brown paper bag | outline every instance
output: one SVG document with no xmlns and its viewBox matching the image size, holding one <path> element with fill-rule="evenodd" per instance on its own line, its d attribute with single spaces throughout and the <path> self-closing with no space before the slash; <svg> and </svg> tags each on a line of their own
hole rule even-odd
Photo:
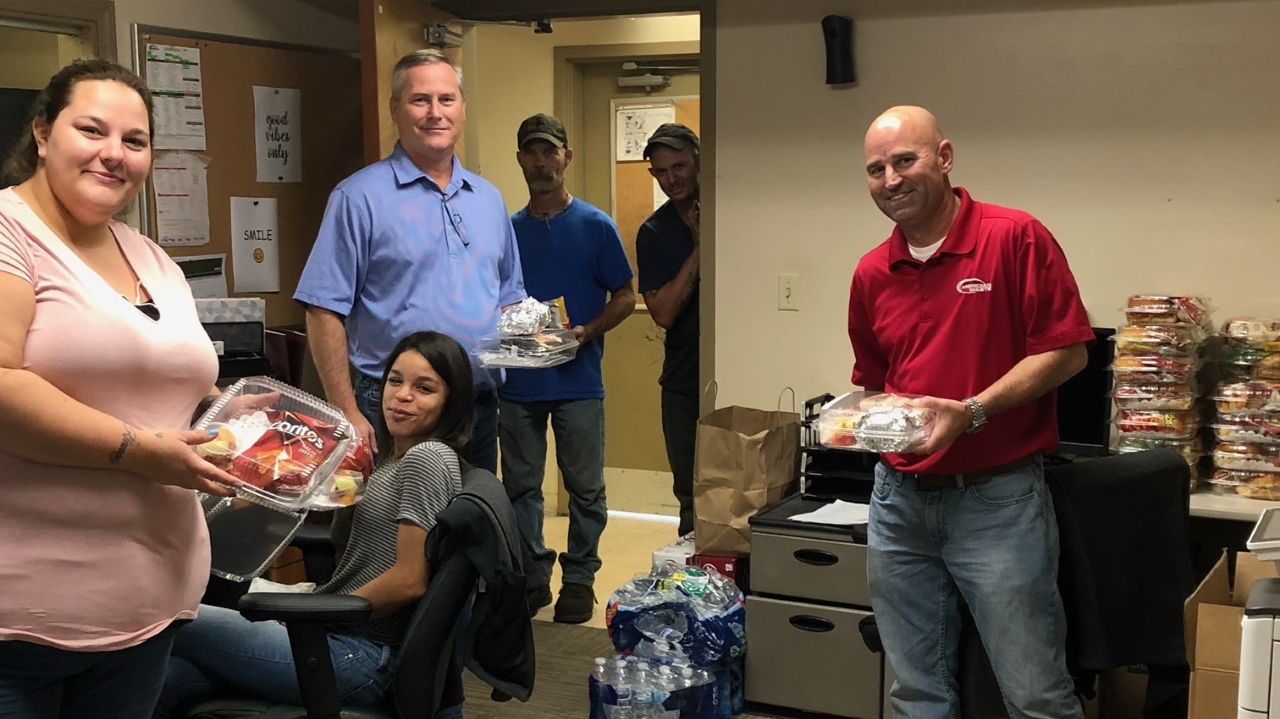
<svg viewBox="0 0 1280 719">
<path fill-rule="evenodd" d="M 700 418 L 697 427 L 694 466 L 695 551 L 700 554 L 740 556 L 750 554 L 749 519 L 760 511 L 778 502 L 793 491 L 799 472 L 800 416 L 797 412 L 769 411 L 737 406 L 730 406 L 715 410 Z"/>
</svg>

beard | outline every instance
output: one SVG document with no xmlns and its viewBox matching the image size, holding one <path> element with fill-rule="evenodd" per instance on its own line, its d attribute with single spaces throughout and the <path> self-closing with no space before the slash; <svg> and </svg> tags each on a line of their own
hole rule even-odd
<svg viewBox="0 0 1280 719">
<path fill-rule="evenodd" d="M 561 174 L 541 174 L 533 176 L 526 175 L 527 183 L 530 191 L 537 193 L 545 193 L 557 190 L 564 185 L 564 176 Z"/>
</svg>

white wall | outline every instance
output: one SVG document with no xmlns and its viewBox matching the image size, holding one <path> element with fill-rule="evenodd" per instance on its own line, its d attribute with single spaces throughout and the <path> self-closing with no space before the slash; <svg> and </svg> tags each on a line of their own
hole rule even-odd
<svg viewBox="0 0 1280 719">
<path fill-rule="evenodd" d="M 115 0 L 118 56 L 123 65 L 131 65 L 133 51 L 130 30 L 133 23 L 336 49 L 356 52 L 359 48 L 358 25 L 296 0 Z"/>
<path fill-rule="evenodd" d="M 468 168 L 486 177 L 502 191 L 512 212 L 524 206 L 528 198 L 527 189 L 515 159 L 515 133 L 522 119 L 538 112 L 554 113 L 554 55 L 556 47 L 690 41 L 699 40 L 698 15 L 680 15 L 581 21 L 554 21 L 552 34 L 535 34 L 530 28 L 501 26 L 476 26 L 466 31 L 463 52 L 463 66 L 468 95 L 468 114 L 466 152 Z"/>
<path fill-rule="evenodd" d="M 1240 2 L 859 21 L 857 28 L 857 87 L 833 90 L 824 84 L 825 59 L 819 21 L 825 13 L 853 12 L 849 0 L 743 0 L 720 4 L 716 32 L 716 305 L 716 373 L 722 402 L 770 406 L 784 384 L 804 397 L 847 389 L 852 357 L 844 332 L 849 279 L 859 257 L 883 240 L 892 228 L 867 196 L 861 144 L 866 126 L 882 109 L 898 103 L 922 104 L 935 111 L 957 151 L 952 183 L 968 187 L 978 199 L 1025 209 L 1044 221 L 1066 250 L 1094 325 L 1113 326 L 1124 322 L 1120 308 L 1131 293 L 1201 293 L 1213 299 L 1218 320 L 1234 314 L 1280 315 L 1280 143 L 1275 142 L 1280 103 L 1275 71 L 1280 65 L 1280 2 Z M 776 312 L 776 276 L 783 271 L 801 273 L 801 312 Z"/>
</svg>

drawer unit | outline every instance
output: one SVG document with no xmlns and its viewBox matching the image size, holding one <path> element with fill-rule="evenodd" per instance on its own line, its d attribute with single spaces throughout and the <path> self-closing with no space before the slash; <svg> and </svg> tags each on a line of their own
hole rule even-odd
<svg viewBox="0 0 1280 719">
<path fill-rule="evenodd" d="M 821 539 L 773 534 L 757 530 L 752 533 L 752 593 L 775 595 L 847 605 L 870 606 L 866 575 L 867 549 L 865 545 Z"/>
<path fill-rule="evenodd" d="M 871 612 L 752 595 L 748 602 L 748 609 L 745 695 L 747 700 L 854 719 L 880 719 L 883 681 L 882 657 L 869 651 L 862 641 L 857 624 Z"/>
</svg>

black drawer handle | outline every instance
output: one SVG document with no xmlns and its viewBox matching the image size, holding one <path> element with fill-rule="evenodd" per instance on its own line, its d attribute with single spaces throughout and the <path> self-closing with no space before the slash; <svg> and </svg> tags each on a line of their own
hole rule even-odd
<svg viewBox="0 0 1280 719">
<path fill-rule="evenodd" d="M 795 551 L 793 555 L 795 559 L 802 563 L 815 566 L 831 566 L 836 564 L 840 559 L 834 554 L 826 551 L 814 549 L 801 549 Z"/>
<path fill-rule="evenodd" d="M 824 618 L 811 615 L 794 615 L 789 618 L 789 623 L 796 628 L 805 631 L 817 633 L 823 633 L 832 631 L 835 628 L 834 623 Z"/>
</svg>

